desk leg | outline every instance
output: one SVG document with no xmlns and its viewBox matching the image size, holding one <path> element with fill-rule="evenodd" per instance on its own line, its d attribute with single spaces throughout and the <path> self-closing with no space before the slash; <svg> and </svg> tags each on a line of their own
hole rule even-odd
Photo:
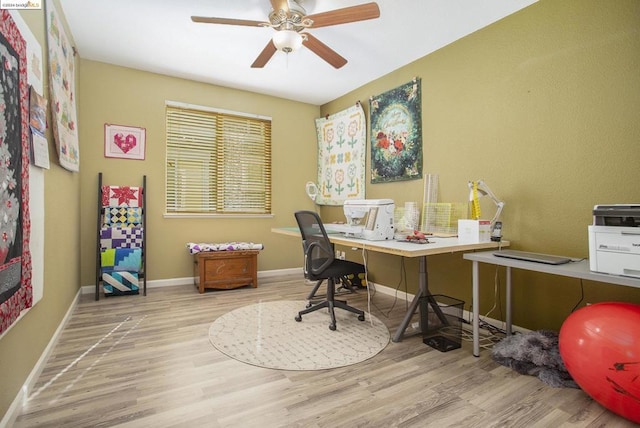
<svg viewBox="0 0 640 428">
<path fill-rule="evenodd" d="M 472 261 L 472 295 L 473 317 L 472 323 L 473 333 L 473 355 L 479 358 L 479 270 L 477 261 Z"/>
<path fill-rule="evenodd" d="M 508 337 L 512 334 L 512 322 L 511 287 L 511 267 L 506 266 L 506 331 Z"/>
<path fill-rule="evenodd" d="M 421 298 L 428 295 L 427 263 L 425 255 L 419 258 L 419 288 L 408 309 L 403 319 L 401 324 L 396 331 L 392 339 L 393 342 L 399 342 L 403 339 L 404 333 L 421 301 Z"/>
<path fill-rule="evenodd" d="M 479 358 L 479 279 L 478 262 L 473 260 L 472 265 L 472 294 L 473 316 L 473 355 Z M 512 316 L 511 293 L 511 267 L 506 266 L 506 332 L 509 337 L 512 333 Z"/>
</svg>

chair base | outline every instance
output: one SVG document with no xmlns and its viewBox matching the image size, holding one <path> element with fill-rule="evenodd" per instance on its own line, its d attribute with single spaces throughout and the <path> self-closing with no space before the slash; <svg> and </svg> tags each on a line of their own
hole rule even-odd
<svg viewBox="0 0 640 428">
<path fill-rule="evenodd" d="M 364 311 L 355 308 L 348 305 L 345 301 L 335 300 L 326 300 L 321 302 L 299 312 L 295 319 L 298 323 L 302 321 L 302 315 L 310 313 L 324 308 L 328 308 L 331 319 L 331 322 L 329 326 L 330 331 L 336 330 L 337 326 L 336 323 L 336 319 L 334 309 L 339 308 L 358 315 L 358 321 L 364 321 L 365 319 Z"/>
</svg>

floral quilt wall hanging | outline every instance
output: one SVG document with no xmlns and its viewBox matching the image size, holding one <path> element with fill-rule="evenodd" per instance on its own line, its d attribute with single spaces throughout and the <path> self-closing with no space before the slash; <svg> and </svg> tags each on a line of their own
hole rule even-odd
<svg viewBox="0 0 640 428">
<path fill-rule="evenodd" d="M 422 178 L 422 165 L 423 161 L 422 146 L 421 105 L 421 83 L 419 78 L 370 99 L 371 143 L 371 183 L 377 183 L 418 179 Z"/>
<path fill-rule="evenodd" d="M 52 105 L 53 125 L 53 133 L 57 148 L 60 165 L 64 168 L 71 171 L 79 172 L 79 148 L 77 128 L 77 120 L 75 100 L 75 84 L 74 55 L 73 48 L 58 18 L 58 14 L 51 0 L 46 3 L 50 72 L 50 88 Z"/>
<path fill-rule="evenodd" d="M 29 157 L 27 64 L 26 44 L 9 12 L 1 9 L 0 34 L 0 232 L 0 334 L 8 329 L 11 324 L 19 317 L 21 311 L 32 306 L 33 297 L 31 279 L 31 261 L 29 249 L 30 219 L 28 202 L 29 198 Z"/>
<path fill-rule="evenodd" d="M 365 192 L 366 124 L 366 118 L 361 104 L 359 103 L 343 111 L 321 118 L 316 119 L 316 125 L 318 148 L 318 192 L 315 202 L 320 205 L 342 205 L 347 198 L 364 198 Z"/>
</svg>

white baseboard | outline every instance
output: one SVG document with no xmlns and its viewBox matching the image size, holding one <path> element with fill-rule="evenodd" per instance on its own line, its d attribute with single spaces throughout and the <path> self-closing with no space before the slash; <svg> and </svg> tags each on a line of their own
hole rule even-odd
<svg viewBox="0 0 640 428">
<path fill-rule="evenodd" d="M 7 428 L 13 425 L 18 415 L 20 410 L 24 403 L 28 398 L 34 386 L 43 370 L 48 359 L 56 345 L 76 306 L 79 300 L 81 290 L 79 290 L 49 342 L 27 378 L 25 382 L 0 422 L 0 428 Z"/>
<path fill-rule="evenodd" d="M 265 278 L 286 275 L 298 275 L 303 276 L 303 267 L 296 267 L 298 268 L 279 269 L 275 270 L 263 271 L 258 271 L 258 278 Z"/>
<path fill-rule="evenodd" d="M 171 286 L 194 285 L 196 278 L 194 277 L 181 277 L 183 278 L 178 278 L 155 280 L 151 280 L 147 281 L 147 288 L 155 288 Z M 257 273 L 258 279 L 262 278 L 266 278 L 284 275 L 302 274 L 302 267 L 297 268 L 293 268 L 264 271 L 260 271 Z M 81 294 L 88 294 L 95 293 L 95 285 L 89 285 L 81 287 Z"/>
<path fill-rule="evenodd" d="M 368 281 L 368 283 L 373 285 L 375 290 L 383 294 L 391 296 L 396 297 L 405 301 L 409 301 L 413 300 L 414 296 L 413 294 L 409 293 L 390 287 Z"/>
</svg>

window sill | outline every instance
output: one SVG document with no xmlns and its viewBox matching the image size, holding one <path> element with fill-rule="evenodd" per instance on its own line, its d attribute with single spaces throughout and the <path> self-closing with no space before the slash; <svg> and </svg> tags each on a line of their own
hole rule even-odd
<svg viewBox="0 0 640 428">
<path fill-rule="evenodd" d="M 185 213 L 164 213 L 163 216 L 165 218 L 174 218 L 178 219 L 193 218 L 228 218 L 232 219 L 251 218 L 274 218 L 274 214 L 251 214 L 247 213 L 231 214 L 207 214 Z"/>
</svg>

